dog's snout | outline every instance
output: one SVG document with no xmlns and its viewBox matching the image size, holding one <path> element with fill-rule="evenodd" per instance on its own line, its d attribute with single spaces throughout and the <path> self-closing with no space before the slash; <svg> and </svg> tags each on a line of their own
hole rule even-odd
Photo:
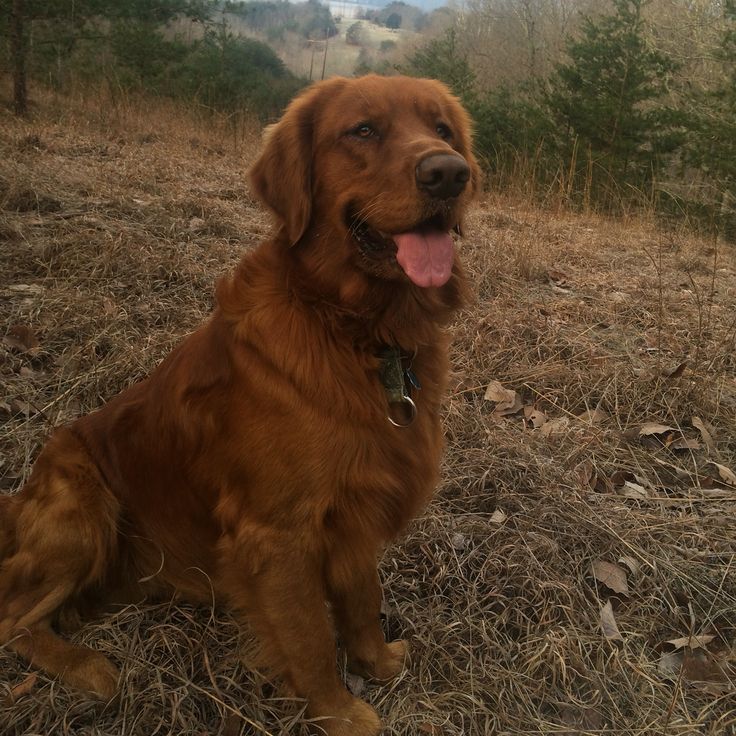
<svg viewBox="0 0 736 736">
<path fill-rule="evenodd" d="M 430 155 L 422 159 L 416 167 L 415 176 L 418 187 L 437 199 L 447 199 L 459 196 L 464 189 L 470 178 L 470 167 L 462 156 L 455 154 L 443 154 Z"/>
</svg>

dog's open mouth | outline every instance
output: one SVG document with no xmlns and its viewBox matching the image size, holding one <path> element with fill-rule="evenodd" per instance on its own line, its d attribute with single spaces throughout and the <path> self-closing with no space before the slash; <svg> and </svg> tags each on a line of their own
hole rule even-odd
<svg viewBox="0 0 736 736">
<path fill-rule="evenodd" d="M 451 228 L 439 214 L 421 222 L 407 231 L 396 233 L 386 233 L 375 228 L 356 217 L 349 217 L 349 230 L 364 256 L 370 259 L 393 257 L 413 283 L 421 287 L 442 286 L 448 281 L 452 273 L 454 258 L 454 245 L 450 232 Z"/>
</svg>

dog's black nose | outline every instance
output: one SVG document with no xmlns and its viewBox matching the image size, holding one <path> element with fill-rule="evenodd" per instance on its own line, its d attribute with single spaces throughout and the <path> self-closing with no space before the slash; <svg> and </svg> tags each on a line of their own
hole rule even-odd
<svg viewBox="0 0 736 736">
<path fill-rule="evenodd" d="M 426 157 L 420 161 L 415 170 L 415 177 L 418 187 L 437 199 L 448 199 L 460 195 L 470 178 L 470 169 L 466 161 L 458 154 L 434 154 Z"/>
</svg>

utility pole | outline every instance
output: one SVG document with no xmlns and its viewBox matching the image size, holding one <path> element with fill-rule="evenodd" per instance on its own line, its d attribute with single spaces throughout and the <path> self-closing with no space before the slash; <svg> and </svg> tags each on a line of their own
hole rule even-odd
<svg viewBox="0 0 736 736">
<path fill-rule="evenodd" d="M 325 73 L 327 56 L 329 40 L 329 34 L 328 36 L 329 29 L 325 27 L 325 44 L 323 60 L 322 71 L 321 79 L 324 80 L 325 76 Z"/>
</svg>

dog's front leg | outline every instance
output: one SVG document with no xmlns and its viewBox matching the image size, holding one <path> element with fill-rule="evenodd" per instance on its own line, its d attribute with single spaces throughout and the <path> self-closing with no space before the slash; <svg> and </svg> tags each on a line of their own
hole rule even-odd
<svg viewBox="0 0 736 736">
<path fill-rule="evenodd" d="M 407 652 L 406 642 L 402 640 L 386 643 L 380 624 L 381 590 L 376 565 L 376 557 L 374 552 L 360 553 L 350 549 L 350 545 L 344 545 L 330 557 L 328 568 L 328 579 L 329 595 L 333 608 L 337 628 L 348 655 L 348 668 L 355 673 L 380 681 L 386 681 L 398 675 L 403 668 Z"/>
<path fill-rule="evenodd" d="M 226 582 L 230 598 L 238 610 L 244 612 L 262 647 L 265 663 L 282 677 L 298 696 L 307 699 L 307 712 L 322 732 L 332 736 L 376 736 L 380 731 L 380 721 L 374 709 L 348 692 L 340 681 L 337 670 L 335 636 L 325 603 L 326 593 L 324 585 L 323 563 L 318 557 L 289 542 L 285 535 L 280 535 L 265 553 L 262 545 L 256 555 L 260 559 L 254 567 L 251 555 L 242 553 L 236 556 L 242 560 L 250 558 L 251 564 L 246 564 L 245 581 L 242 566 L 237 584 L 233 578 Z"/>
</svg>

